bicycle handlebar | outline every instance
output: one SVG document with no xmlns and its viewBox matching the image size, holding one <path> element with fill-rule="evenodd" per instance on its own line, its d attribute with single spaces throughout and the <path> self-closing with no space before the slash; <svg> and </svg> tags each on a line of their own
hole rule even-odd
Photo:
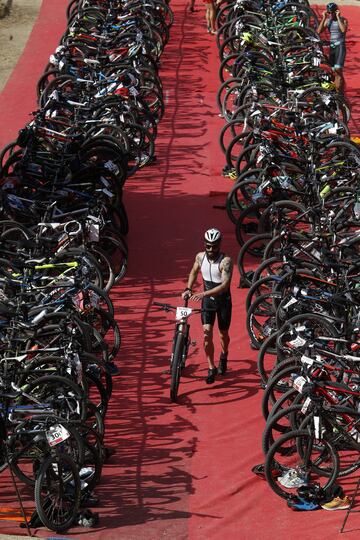
<svg viewBox="0 0 360 540">
<path fill-rule="evenodd" d="M 153 302 L 153 305 L 160 307 L 165 311 L 167 311 L 176 310 L 178 306 L 173 306 L 167 303 Z M 200 312 L 209 311 L 216 311 L 216 308 L 192 308 L 192 311 L 200 313 Z M 187 304 L 187 301 L 184 302 Z"/>
</svg>

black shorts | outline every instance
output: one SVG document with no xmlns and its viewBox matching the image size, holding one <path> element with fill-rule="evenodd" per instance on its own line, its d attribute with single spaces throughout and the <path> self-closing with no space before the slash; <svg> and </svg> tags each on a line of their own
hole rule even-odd
<svg viewBox="0 0 360 540">
<path fill-rule="evenodd" d="M 346 52 L 345 42 L 339 44 L 334 46 L 330 45 L 329 61 L 331 66 L 335 69 L 339 68 L 337 69 L 343 68 L 345 60 Z"/>
<path fill-rule="evenodd" d="M 218 326 L 219 330 L 228 330 L 231 322 L 232 306 L 231 294 L 226 294 L 214 298 L 208 297 L 203 298 L 202 303 L 202 308 L 216 309 L 216 311 L 208 311 L 202 312 L 201 317 L 203 326 L 205 324 L 213 326 L 215 322 L 215 318 L 217 317 Z"/>
</svg>

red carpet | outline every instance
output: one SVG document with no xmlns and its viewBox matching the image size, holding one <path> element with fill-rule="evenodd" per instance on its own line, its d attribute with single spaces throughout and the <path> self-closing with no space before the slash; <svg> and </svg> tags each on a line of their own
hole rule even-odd
<svg viewBox="0 0 360 540">
<path fill-rule="evenodd" d="M 179 404 L 169 403 L 169 376 L 162 372 L 167 368 L 174 324 L 172 315 L 157 311 L 152 305 L 154 300 L 178 303 L 196 252 L 202 248 L 202 234 L 210 226 L 220 227 L 224 234 L 223 248 L 236 260 L 238 251 L 232 225 L 227 219 L 224 210 L 212 207 L 223 204 L 223 196 L 213 197 L 209 193 L 227 191 L 231 183 L 218 174 L 225 161 L 218 147 L 218 134 L 222 125 L 215 103 L 219 65 L 214 37 L 206 34 L 203 3 L 190 15 L 181 1 L 177 0 L 171 3 L 176 15 L 170 42 L 162 59 L 161 75 L 163 79 L 167 110 L 159 129 L 157 145 L 158 163 L 143 170 L 128 182 L 125 195 L 131 228 L 129 236 L 130 262 L 127 277 L 113 293 L 123 337 L 123 344 L 119 362 L 123 374 L 115 383 L 115 390 L 107 421 L 107 444 L 117 449 L 116 453 L 105 467 L 103 480 L 97 491 L 101 501 L 99 530 L 76 529 L 63 536 L 130 540 L 187 539 L 293 539 L 310 537 L 314 540 L 340 537 L 338 532 L 344 516 L 344 512 L 293 513 L 264 483 L 250 472 L 254 464 L 262 462 L 261 437 L 263 422 L 260 412 L 261 393 L 256 372 L 256 354 L 250 350 L 244 324 L 244 300 L 246 291 L 237 289 L 238 275 L 236 270 L 232 289 L 234 305 L 229 373 L 210 387 L 203 383 L 207 368 L 202 351 L 201 324 L 195 315 L 192 319 L 192 338 L 198 342 L 193 349 L 181 384 Z M 54 33 L 60 36 L 64 23 L 60 16 L 53 28 L 51 44 L 33 33 L 24 56 L 2 96 L 0 107 L 9 120 L 1 125 L 1 142 L 10 140 L 34 106 L 21 73 L 28 70 L 27 58 L 37 59 L 39 74 L 50 51 L 33 52 L 41 44 L 54 49 L 56 42 Z M 359 83 L 357 61 L 359 21 L 355 17 L 356 8 L 343 8 L 350 20 L 352 45 L 347 58 L 348 91 L 355 96 Z M 46 1 L 35 31 L 43 32 L 51 13 L 63 12 L 64 0 Z M 26 91 L 26 105 L 24 96 L 17 96 L 18 104 L 13 107 L 11 124 L 4 100 Z M 349 517 L 348 528 L 354 538 L 359 527 L 357 513 Z M 18 528 L 7 522 L 0 522 L 0 533 L 18 532 Z M 38 530 L 36 536 L 46 536 L 47 532 Z M 35 78 L 27 88 L 33 90 Z"/>
</svg>

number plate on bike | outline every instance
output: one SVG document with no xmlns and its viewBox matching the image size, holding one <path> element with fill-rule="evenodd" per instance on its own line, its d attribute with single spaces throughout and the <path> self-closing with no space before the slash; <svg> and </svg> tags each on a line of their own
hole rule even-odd
<svg viewBox="0 0 360 540">
<path fill-rule="evenodd" d="M 46 433 L 46 437 L 48 442 L 51 447 L 55 446 L 66 440 L 66 439 L 70 437 L 70 433 L 67 431 L 65 427 L 60 424 L 52 426 L 50 428 Z"/>
<path fill-rule="evenodd" d="M 177 307 L 176 312 L 176 320 L 178 321 L 184 318 L 185 318 L 189 317 L 192 312 L 192 309 L 187 307 Z"/>
<path fill-rule="evenodd" d="M 295 379 L 293 382 L 293 387 L 300 393 L 302 393 L 303 386 L 305 385 L 306 381 L 305 377 L 299 376 L 295 378 Z"/>
</svg>

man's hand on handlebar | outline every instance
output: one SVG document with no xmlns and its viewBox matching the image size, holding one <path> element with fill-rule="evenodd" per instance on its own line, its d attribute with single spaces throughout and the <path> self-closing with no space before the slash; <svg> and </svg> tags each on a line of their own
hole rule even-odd
<svg viewBox="0 0 360 540">
<path fill-rule="evenodd" d="M 197 293 L 191 296 L 191 300 L 198 302 L 200 301 L 204 298 L 205 294 L 204 292 L 200 292 L 198 293 Z"/>
<path fill-rule="evenodd" d="M 192 296 L 192 292 L 190 288 L 186 288 L 181 295 L 182 299 L 185 300 L 189 300 Z"/>
<path fill-rule="evenodd" d="M 187 300 L 191 299 L 192 300 L 198 302 L 202 300 L 204 298 L 205 294 L 204 292 L 201 292 L 193 294 L 191 290 L 188 288 L 186 289 L 185 289 L 181 295 L 182 299 Z"/>
</svg>

